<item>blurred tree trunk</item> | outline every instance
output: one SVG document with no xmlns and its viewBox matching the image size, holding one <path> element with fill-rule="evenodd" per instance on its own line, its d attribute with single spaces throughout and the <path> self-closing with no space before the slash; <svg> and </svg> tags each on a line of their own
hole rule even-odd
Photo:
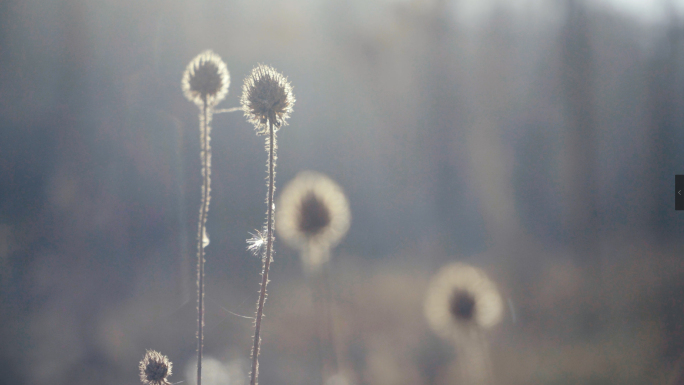
<svg viewBox="0 0 684 385">
<path fill-rule="evenodd" d="M 648 194 L 651 198 L 649 203 L 651 216 L 648 221 L 656 242 L 662 242 L 673 237 L 677 226 L 672 195 L 675 174 L 684 174 L 684 165 L 676 160 L 682 159 L 682 147 L 684 140 L 684 68 L 684 29 L 678 19 L 672 19 L 670 23 L 665 41 L 659 46 L 648 70 L 648 87 L 650 131 L 650 155 L 647 184 Z"/>
<path fill-rule="evenodd" d="M 675 16 L 670 21 L 666 37 L 656 51 L 656 56 L 648 70 L 649 81 L 648 88 L 650 119 L 649 135 L 650 141 L 649 177 L 646 181 L 650 199 L 649 204 L 651 215 L 649 223 L 655 245 L 668 247 L 671 242 L 681 240 L 682 229 L 681 213 L 674 210 L 673 188 L 675 174 L 684 174 L 684 24 Z M 681 356 L 677 377 L 671 384 L 676 385 L 684 385 L 684 330 L 679 316 L 682 312 L 681 294 L 684 290 L 684 286 L 678 281 L 666 286 L 667 288 L 653 298 L 664 310 L 659 313 L 659 320 L 665 338 L 661 347 L 663 356 L 671 361 Z"/>
<path fill-rule="evenodd" d="M 512 64 L 515 53 L 514 30 L 510 24 L 510 17 L 502 11 L 494 13 L 484 30 L 484 35 L 477 39 L 475 57 L 478 58 L 472 84 L 468 88 L 474 90 L 469 99 L 474 116 L 474 123 L 466 128 L 466 140 L 469 156 L 469 187 L 475 190 L 479 203 L 479 210 L 483 218 L 487 234 L 488 244 L 510 252 L 513 245 L 522 239 L 516 207 L 513 183 L 513 169 L 514 161 L 511 148 L 504 143 L 502 132 L 507 120 L 509 111 L 513 109 L 514 93 Z"/>
<path fill-rule="evenodd" d="M 566 25 L 561 29 L 560 42 L 561 55 L 560 72 L 568 126 L 567 146 L 568 158 L 565 186 L 566 193 L 567 227 L 572 248 L 578 261 L 594 272 L 599 266 L 596 253 L 598 246 L 597 189 L 596 176 L 596 135 L 593 86 L 594 82 L 594 74 L 589 21 L 584 7 L 574 0 L 566 0 Z"/>
<path fill-rule="evenodd" d="M 454 43 L 462 38 L 454 28 L 453 22 L 449 19 L 448 0 L 440 0 L 435 3 L 430 13 L 425 20 L 426 48 L 425 88 L 428 93 L 425 115 L 426 128 L 425 155 L 431 158 L 431 181 L 430 192 L 437 230 L 447 254 L 454 254 L 472 248 L 477 239 L 476 226 L 464 225 L 468 220 L 466 187 L 463 174 L 464 152 L 466 148 L 463 144 L 463 104 L 459 101 L 458 69 L 462 67 L 464 60 L 454 48 Z"/>
<path fill-rule="evenodd" d="M 483 28 L 484 36 L 459 34 L 448 15 L 447 1 L 440 1 L 434 7 L 427 26 L 427 88 L 430 93 L 426 118 L 431 134 L 427 154 L 433 157 L 433 185 L 434 206 L 438 227 L 445 237 L 444 243 L 448 253 L 461 253 L 487 246 L 498 245 L 506 249 L 512 240 L 520 235 L 519 221 L 516 211 L 512 179 L 513 175 L 512 155 L 502 139 L 502 126 L 511 107 L 512 85 L 511 64 L 514 51 L 513 30 L 505 13 L 497 11 L 491 21 Z"/>
</svg>

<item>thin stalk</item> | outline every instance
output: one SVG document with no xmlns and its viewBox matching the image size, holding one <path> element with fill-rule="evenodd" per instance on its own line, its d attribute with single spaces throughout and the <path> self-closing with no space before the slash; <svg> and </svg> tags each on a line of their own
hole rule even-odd
<svg viewBox="0 0 684 385">
<path fill-rule="evenodd" d="M 222 109 L 217 109 L 213 110 L 213 114 L 226 113 L 230 113 L 239 111 L 243 111 L 243 108 L 241 107 L 232 107 L 234 108 Z"/>
<path fill-rule="evenodd" d="M 312 274 L 308 281 L 313 294 L 313 305 L 318 327 L 319 339 L 318 337 L 319 346 L 318 347 L 322 362 L 322 383 L 332 376 L 338 373 L 339 369 L 337 358 L 332 317 L 331 313 L 332 301 L 330 286 L 328 282 L 327 266 L 320 266 L 320 270 Z"/>
<path fill-rule="evenodd" d="M 276 140 L 273 119 L 269 119 L 269 140 L 267 144 L 269 154 L 268 165 L 269 180 L 267 202 L 268 207 L 267 212 L 267 242 L 266 253 L 264 257 L 261 286 L 256 315 L 254 341 L 252 353 L 252 365 L 250 385 L 257 385 L 258 369 L 258 358 L 260 346 L 260 334 L 261 322 L 266 295 L 266 289 L 268 281 L 268 275 L 270 264 L 272 258 L 273 242 L 274 238 L 273 233 L 273 221 L 274 207 L 273 203 L 275 186 L 274 187 L 275 171 L 275 158 Z"/>
<path fill-rule="evenodd" d="M 338 345 L 336 339 L 335 319 L 333 315 L 333 312 L 335 304 L 332 293 L 329 270 L 329 265 L 325 264 L 321 270 L 322 292 L 324 293 L 325 313 L 325 319 L 327 330 L 327 335 L 329 347 L 329 352 L 331 362 L 330 365 L 332 369 L 331 375 L 339 374 L 340 368 L 338 349 Z"/>
<path fill-rule="evenodd" d="M 493 370 L 493 366 L 491 358 L 490 353 L 488 342 L 482 333 L 478 333 L 477 340 L 480 349 L 481 355 L 483 362 L 482 366 L 483 366 L 486 374 L 486 378 L 485 380 L 487 385 L 492 385 L 495 383 L 494 379 L 495 375 Z"/>
<path fill-rule="evenodd" d="M 198 331 L 197 335 L 198 339 L 197 358 L 197 385 L 201 385 L 201 372 L 203 348 L 204 305 L 204 243 L 206 222 L 209 206 L 210 194 L 211 151 L 209 142 L 210 138 L 209 133 L 209 122 L 211 112 L 208 112 L 206 97 L 203 106 L 203 111 L 200 128 L 200 138 L 203 182 L 202 189 L 202 198 L 199 216 L 198 233 Z"/>
</svg>

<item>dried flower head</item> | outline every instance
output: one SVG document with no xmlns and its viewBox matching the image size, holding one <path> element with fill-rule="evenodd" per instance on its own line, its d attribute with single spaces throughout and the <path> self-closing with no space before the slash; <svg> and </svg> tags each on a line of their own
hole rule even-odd
<svg viewBox="0 0 684 385">
<path fill-rule="evenodd" d="M 167 357 L 153 350 L 148 350 L 139 365 L 140 373 L 140 378 L 143 384 L 148 385 L 170 385 L 166 378 L 172 374 L 172 364 Z"/>
<path fill-rule="evenodd" d="M 503 303 L 500 295 L 494 283 L 488 279 L 484 272 L 474 267 L 461 263 L 453 263 L 442 268 L 433 278 L 427 291 L 425 303 L 425 314 L 429 324 L 437 334 L 447 339 L 456 340 L 471 336 L 500 322 L 503 311 Z"/>
<path fill-rule="evenodd" d="M 321 250 L 325 251 L 338 243 L 348 230 L 350 225 L 350 214 L 348 202 L 342 190 L 336 183 L 326 176 L 316 172 L 306 171 L 298 174 L 284 189 L 280 197 L 279 210 L 277 214 L 276 227 L 279 234 L 291 247 L 299 249 L 305 254 L 304 258 L 316 258 L 305 262 L 316 265 L 325 262 L 327 258 L 327 253 L 316 252 Z"/>
<path fill-rule="evenodd" d="M 291 86 L 285 77 L 270 66 L 259 64 L 244 81 L 241 102 L 242 107 L 247 118 L 255 127 L 258 134 L 267 134 L 267 124 L 270 120 L 276 128 L 286 124 L 286 119 L 288 119 L 295 101 Z"/>
<path fill-rule="evenodd" d="M 186 98 L 199 106 L 203 106 L 205 102 L 209 107 L 217 105 L 227 94 L 230 81 L 229 73 L 225 64 L 220 57 L 211 50 L 206 50 L 193 59 L 188 65 L 183 75 L 182 82 L 182 89 Z"/>
</svg>

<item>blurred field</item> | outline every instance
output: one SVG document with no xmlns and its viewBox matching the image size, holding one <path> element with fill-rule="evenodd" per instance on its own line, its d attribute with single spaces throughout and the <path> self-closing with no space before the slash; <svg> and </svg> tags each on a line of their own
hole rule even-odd
<svg viewBox="0 0 684 385">
<path fill-rule="evenodd" d="M 313 289 L 295 252 L 277 239 L 264 321 L 260 377 L 261 384 L 328 384 L 426 385 L 467 384 L 468 347 L 457 349 L 432 333 L 423 316 L 423 302 L 430 277 L 444 264 L 457 260 L 482 268 L 498 286 L 507 305 L 502 323 L 486 335 L 494 384 L 646 384 L 681 385 L 684 377 L 684 214 L 673 209 L 674 174 L 684 174 L 684 6 L 681 2 L 517 1 L 219 1 L 9 0 L 0 4 L 0 384 L 138 384 L 137 364 L 147 348 L 164 352 L 174 363 L 173 383 L 193 381 L 196 324 L 195 239 L 201 180 L 197 108 L 182 97 L 180 82 L 183 69 L 196 54 L 210 47 L 224 59 L 233 78 L 227 99 L 217 108 L 237 107 L 243 79 L 257 63 L 270 64 L 288 77 L 297 100 L 289 124 L 280 130 L 276 195 L 300 170 L 317 170 L 337 181 L 349 197 L 352 219 L 350 232 L 334 251 L 329 267 L 334 350 L 319 341 Z M 239 112 L 214 115 L 212 197 L 208 221 L 205 352 L 205 384 L 246 385 L 255 306 L 261 261 L 247 253 L 245 239 L 263 224 L 266 191 L 263 141 Z M 325 358 L 336 352 L 340 375 L 328 381 L 322 373 Z"/>
</svg>

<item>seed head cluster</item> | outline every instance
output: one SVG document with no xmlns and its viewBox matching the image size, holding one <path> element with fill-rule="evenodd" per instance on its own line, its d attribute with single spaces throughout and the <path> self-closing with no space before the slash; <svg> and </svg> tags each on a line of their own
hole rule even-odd
<svg viewBox="0 0 684 385">
<path fill-rule="evenodd" d="M 273 123 L 276 129 L 286 124 L 286 120 L 288 119 L 295 101 L 291 86 L 285 77 L 270 66 L 259 64 L 244 81 L 241 102 L 242 108 L 248 121 L 254 125 L 258 134 L 265 134 L 269 131 L 267 126 L 269 121 Z"/>
<path fill-rule="evenodd" d="M 169 383 L 166 378 L 172 374 L 172 364 L 167 357 L 153 350 L 148 350 L 139 365 L 141 382 L 145 385 L 170 385 L 170 381 Z"/>
<path fill-rule="evenodd" d="M 205 102 L 208 107 L 216 106 L 227 94 L 230 81 L 229 73 L 225 64 L 220 57 L 211 50 L 208 50 L 201 53 L 189 63 L 183 75 L 182 82 L 182 89 L 186 98 L 199 106 L 203 106 Z"/>
<path fill-rule="evenodd" d="M 486 275 L 482 270 L 463 263 L 452 263 L 442 268 L 431 281 L 426 295 L 425 306 L 425 315 L 430 325 L 435 332 L 446 339 L 457 340 L 470 337 L 499 323 L 503 314 L 503 301 L 496 286 Z"/>
</svg>

